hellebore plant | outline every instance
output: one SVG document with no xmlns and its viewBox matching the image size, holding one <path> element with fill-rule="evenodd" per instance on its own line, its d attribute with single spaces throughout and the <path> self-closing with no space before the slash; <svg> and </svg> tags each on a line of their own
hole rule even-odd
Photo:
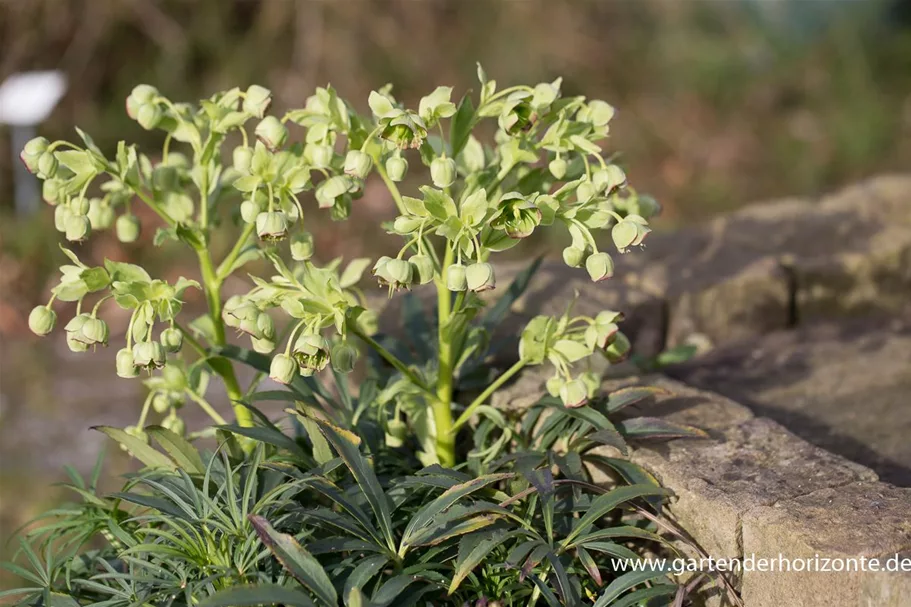
<svg viewBox="0 0 911 607">
<path fill-rule="evenodd" d="M 254 351 L 272 356 L 269 377 L 283 385 L 322 372 L 328 365 L 337 373 L 351 372 L 360 349 L 370 348 L 409 381 L 408 398 L 431 411 L 433 448 L 427 457 L 449 467 L 457 463 L 455 435 L 491 394 L 526 366 L 552 363 L 555 374 L 546 387 L 568 407 L 582 407 L 597 390 L 599 379 L 581 363 L 597 352 L 615 361 L 626 356 L 630 344 L 617 329 L 618 312 L 606 311 L 596 317 L 536 317 L 522 333 L 519 362 L 499 376 L 469 404 L 453 401 L 459 371 L 485 338 L 471 322 L 486 303 L 479 295 L 498 286 L 491 258 L 541 229 L 566 229 L 571 240 L 562 257 L 571 268 L 583 268 L 596 283 L 613 276 L 612 254 L 598 246 L 597 232 L 608 231 L 618 252 L 640 245 L 649 231 L 646 219 L 659 209 L 654 201 L 627 187 L 624 170 L 604 158 L 599 143 L 607 137 L 615 109 L 603 101 L 561 96 L 561 81 L 501 89 L 479 69 L 480 95 L 476 108 L 470 95 L 455 104 L 450 87 L 439 87 L 420 101 L 417 111 L 405 108 L 385 89 L 369 94 L 370 115 L 359 114 L 331 88 L 320 88 L 304 105 L 279 117 L 268 114 L 272 93 L 258 85 L 219 93 L 195 106 L 173 102 L 148 85 L 137 86 L 127 100 L 127 111 L 143 128 L 162 130 L 166 137 L 159 158 L 148 157 L 121 141 L 113 158 L 108 157 L 80 130 L 83 146 L 38 138 L 27 143 L 20 158 L 43 182 L 44 199 L 55 208 L 56 227 L 75 243 L 113 226 L 120 241 L 134 242 L 142 230 L 132 205 L 145 204 L 164 221 L 153 237 L 157 245 L 178 240 L 198 258 L 201 282 L 181 278 L 174 285 L 153 278 L 139 266 L 107 260 L 103 267 L 88 267 L 72 253 L 48 304 L 34 309 L 29 320 L 33 332 L 46 336 L 54 326 L 53 301 L 77 302 L 77 316 L 65 326 L 69 347 L 77 352 L 108 343 L 108 327 L 98 315 L 99 303 L 109 297 L 132 314 L 124 348 L 117 353 L 117 375 L 127 378 L 160 369 L 171 370 L 148 384 L 153 388 L 140 421 L 161 392 L 173 395 L 167 419 L 174 419 L 185 394 L 204 408 L 218 425 L 225 422 L 204 399 L 208 375 L 215 372 L 224 383 L 240 427 L 253 422 L 232 364 L 223 356 L 228 327 L 250 338 Z M 432 283 L 437 292 L 436 353 L 422 365 L 407 365 L 373 337 L 377 316 L 356 286 L 371 261 L 355 258 L 340 273 L 337 261 L 322 268 L 313 263 L 313 237 L 306 230 L 307 191 L 334 220 L 346 220 L 373 172 L 385 183 L 399 213 L 388 229 L 405 240 L 397 256 L 377 259 L 370 272 L 390 293 Z M 272 262 L 274 276 L 254 277 L 251 291 L 223 302 L 222 288 L 227 278 L 261 257 Z M 215 260 L 209 246 L 214 232 L 232 221 L 241 224 L 240 237 L 223 259 Z M 209 313 L 186 324 L 180 321 L 183 293 L 189 288 L 204 290 Z M 429 182 L 407 196 L 397 186 L 415 163 L 429 167 Z M 291 320 L 288 332 L 280 333 L 268 312 L 275 308 Z M 474 135 L 483 130 L 488 118 L 498 127 L 490 144 Z M 196 350 L 201 359 L 187 365 L 180 353 L 185 344 Z M 89 295 L 99 298 L 89 314 L 82 309 Z M 141 423 L 129 431 L 141 436 Z"/>
<path fill-rule="evenodd" d="M 115 368 L 120 378 L 143 378 L 149 392 L 136 425 L 123 429 L 99 427 L 146 466 L 118 494 L 97 494 L 98 467 L 88 484 L 73 473 L 70 486 L 83 502 L 51 512 L 25 535 L 21 551 L 32 568 L 3 564 L 29 585 L 0 595 L 21 595 L 17 605 L 161 605 L 219 607 L 271 604 L 335 607 L 438 605 L 484 607 L 577 606 L 681 605 L 700 578 L 676 584 L 661 569 L 620 570 L 610 561 L 675 550 L 664 535 L 674 531 L 659 516 L 665 492 L 643 468 L 595 450 L 605 445 L 626 453 L 626 438 L 699 436 L 695 429 L 641 416 L 613 423 L 608 416 L 661 391 L 632 385 L 605 397 L 589 359 L 597 353 L 614 364 L 631 350 L 616 311 L 574 316 L 571 301 L 562 316 L 535 316 L 523 329 L 512 367 L 495 369 L 490 335 L 524 291 L 540 260 L 518 274 L 500 296 L 493 257 L 542 229 L 565 229 L 571 241 L 562 258 L 597 283 L 613 276 L 612 256 L 595 235 L 604 230 L 619 253 L 641 245 L 658 204 L 627 186 L 624 172 L 601 153 L 615 111 L 606 103 L 561 95 L 560 81 L 501 89 L 479 69 L 480 97 L 453 101 L 450 87 L 438 87 L 412 111 L 395 100 L 387 88 L 369 94 L 369 115 L 359 114 L 328 86 L 280 118 L 268 114 L 272 93 L 260 86 L 222 92 L 195 106 L 170 101 L 151 86 L 137 85 L 127 100 L 127 112 L 144 128 L 165 132 L 161 157 L 151 158 L 122 142 L 110 159 L 80 130 L 83 145 L 34 139 L 21 154 L 27 167 L 44 180 L 44 199 L 55 207 L 56 228 L 75 243 L 112 226 L 121 242 L 135 242 L 143 229 L 131 206 L 145 203 L 162 221 L 153 243 L 187 246 L 199 262 L 201 280 L 162 281 L 136 265 L 110 260 L 91 268 L 70 250 L 49 302 L 32 310 L 28 324 L 37 335 L 49 335 L 57 320 L 53 302 L 76 302 L 75 316 L 64 327 L 69 348 L 79 353 L 109 344 L 110 330 L 98 311 L 108 298 L 132 314 Z M 405 241 L 396 255 L 318 265 L 304 213 L 315 203 L 335 220 L 347 219 L 374 173 L 384 182 L 399 214 L 385 228 Z M 435 290 L 435 315 L 411 292 L 401 297 L 405 335 L 383 334 L 359 284 L 367 269 L 386 291 Z M 546 395 L 518 417 L 488 405 L 493 395 L 526 367 L 547 364 L 553 368 Z M 218 450 L 201 452 L 191 441 L 213 429 L 188 434 L 180 411 L 188 398 L 212 417 Z M 251 275 L 249 291 L 224 299 L 224 282 L 258 260 L 272 266 L 268 276 Z M 237 418 L 230 424 L 212 407 L 205 393 L 215 375 L 222 379 Z M 253 405 L 265 401 L 290 402 L 291 436 Z M 203 290 L 208 310 L 199 318 L 184 320 L 183 297 L 190 288 Z M 240 236 L 220 259 L 213 258 L 213 234 L 238 223 Z M 399 191 L 410 167 L 427 166 L 425 184 Z M 233 365 L 239 361 L 258 371 L 247 389 L 241 388 Z M 355 392 L 347 380 L 363 351 L 370 355 Z M 249 341 L 250 350 L 226 343 L 228 328 Z M 596 485 L 591 467 L 605 469 L 614 481 Z M 266 375 L 282 389 L 258 389 Z M 147 424 L 150 412 L 161 416 L 160 424 Z M 494 133 L 486 144 L 474 133 Z"/>
</svg>

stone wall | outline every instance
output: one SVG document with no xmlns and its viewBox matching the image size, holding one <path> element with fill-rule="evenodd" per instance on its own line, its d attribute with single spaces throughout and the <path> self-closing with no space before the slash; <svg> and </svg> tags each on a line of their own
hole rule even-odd
<svg viewBox="0 0 911 607">
<path fill-rule="evenodd" d="M 558 313 L 575 290 L 582 293 L 577 309 L 582 313 L 616 308 L 628 316 L 624 325 L 639 355 L 651 356 L 668 347 L 690 342 L 712 347 L 689 362 L 665 370 L 673 379 L 653 375 L 635 381 L 669 388 L 675 396 L 650 405 L 649 410 L 708 430 L 710 440 L 680 440 L 636 450 L 632 457 L 677 493 L 669 511 L 712 556 L 862 557 L 911 556 L 911 304 L 911 177 L 886 175 L 816 200 L 791 200 L 755 205 L 702 226 L 651 238 L 645 250 L 620 257 L 615 279 L 594 286 L 584 275 L 556 263 L 544 266 L 502 332 L 509 336 L 535 313 Z M 746 607 L 856 606 L 895 607 L 911 605 L 911 573 L 747 572 L 733 578 Z M 532 371 L 521 378 L 494 403 L 502 407 L 522 407 L 540 395 L 548 372 Z M 708 589 L 700 599 L 711 605 L 726 604 L 719 589 Z M 500 271 L 501 285 L 515 268 Z"/>
</svg>

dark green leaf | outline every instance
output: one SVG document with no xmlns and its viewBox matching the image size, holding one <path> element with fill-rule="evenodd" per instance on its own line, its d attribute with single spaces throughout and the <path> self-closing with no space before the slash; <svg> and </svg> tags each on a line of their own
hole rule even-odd
<svg viewBox="0 0 911 607">
<path fill-rule="evenodd" d="M 314 607 L 312 600 L 305 594 L 295 590 L 272 584 L 263 584 L 252 586 L 239 586 L 218 592 L 200 602 L 198 607 L 250 607 L 260 605 L 283 605 L 287 607 Z"/>
<path fill-rule="evenodd" d="M 708 434 L 702 430 L 691 426 L 680 424 L 657 418 L 641 417 L 621 421 L 617 424 L 621 433 L 628 438 L 641 440 L 646 439 L 700 438 L 707 438 Z"/>
<path fill-rule="evenodd" d="M 593 607 L 615 607 L 614 601 L 624 593 L 642 583 L 665 576 L 665 571 L 656 568 L 639 571 L 631 571 L 620 576 L 611 582 L 595 603 Z M 626 603 L 631 606 L 635 601 L 632 603 Z"/>
<path fill-rule="evenodd" d="M 452 148 L 451 155 L 453 158 L 457 157 L 467 142 L 475 123 L 474 110 L 473 103 L 470 95 L 466 94 L 460 102 L 457 112 L 452 118 L 450 125 L 450 144 Z"/>
<path fill-rule="evenodd" d="M 658 387 L 636 386 L 631 387 L 622 388 L 611 393 L 608 397 L 606 405 L 606 409 L 608 413 L 614 413 L 626 407 L 639 402 L 650 397 L 666 396 L 670 394 L 667 390 Z"/>
</svg>

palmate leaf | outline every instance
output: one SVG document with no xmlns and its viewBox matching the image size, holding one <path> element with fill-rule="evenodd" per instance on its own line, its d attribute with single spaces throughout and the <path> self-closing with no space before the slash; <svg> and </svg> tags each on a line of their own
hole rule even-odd
<svg viewBox="0 0 911 607">
<path fill-rule="evenodd" d="M 161 426 L 151 426 L 146 428 L 146 432 L 169 454 L 178 467 L 190 473 L 201 474 L 205 473 L 205 467 L 197 450 L 181 436 Z"/>
<path fill-rule="evenodd" d="M 669 597 L 675 595 L 678 590 L 678 586 L 671 584 L 661 584 L 654 586 L 640 589 L 625 596 L 615 602 L 610 604 L 609 607 L 631 607 L 652 603 L 646 603 L 649 599 L 661 597 Z"/>
<path fill-rule="evenodd" d="M 283 605 L 289 607 L 315 607 L 313 601 L 305 594 L 301 592 L 273 584 L 261 584 L 250 586 L 240 586 L 221 591 L 205 599 L 199 603 L 199 607 L 251 607 L 261 605 Z"/>
<path fill-rule="evenodd" d="M 646 386 L 631 386 L 633 387 L 622 388 L 612 392 L 608 395 L 605 407 L 608 413 L 613 413 L 651 397 L 667 396 L 671 393 L 662 388 Z"/>
<path fill-rule="evenodd" d="M 618 422 L 618 428 L 623 435 L 630 439 L 643 440 L 662 440 L 680 438 L 707 438 L 708 434 L 701 429 L 691 426 L 677 423 L 658 418 L 646 417 L 638 417 Z"/>
<path fill-rule="evenodd" d="M 289 573 L 303 585 L 313 592 L 320 601 L 328 607 L 337 607 L 338 599 L 336 591 L 326 572 L 316 559 L 308 552 L 290 535 L 277 532 L 264 517 L 250 514 L 249 519 L 261 541 L 270 550 Z"/>
<path fill-rule="evenodd" d="M 670 492 L 657 486 L 640 484 L 618 487 L 596 498 L 592 503 L 585 515 L 580 518 L 573 529 L 561 543 L 561 548 L 565 548 L 579 535 L 605 515 L 624 503 L 642 497 L 665 497 Z"/>
<path fill-rule="evenodd" d="M 150 468 L 165 468 L 174 471 L 177 467 L 173 461 L 163 454 L 157 451 L 141 440 L 128 434 L 124 431 L 120 429 L 107 426 L 95 426 L 90 429 L 97 430 L 107 435 L 122 445 L 140 461 Z"/>
<path fill-rule="evenodd" d="M 508 533 L 504 528 L 481 534 L 464 535 L 460 542 L 458 555 L 455 565 L 455 569 L 447 591 L 447 595 L 452 595 L 461 583 L 478 564 L 483 560 L 496 548 L 516 535 L 515 533 Z"/>
<path fill-rule="evenodd" d="M 388 557 L 381 555 L 377 555 L 361 559 L 357 566 L 353 569 L 346 579 L 343 592 L 346 606 L 353 607 L 351 600 L 349 598 L 354 590 L 361 592 L 363 588 L 389 561 Z"/>
</svg>

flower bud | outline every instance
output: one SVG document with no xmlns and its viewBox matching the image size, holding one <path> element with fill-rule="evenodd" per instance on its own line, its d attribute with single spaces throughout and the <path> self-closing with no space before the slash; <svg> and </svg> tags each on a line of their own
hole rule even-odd
<svg viewBox="0 0 911 607">
<path fill-rule="evenodd" d="M 144 103 L 139 106 L 136 115 L 136 120 L 144 130 L 151 130 L 157 127 L 161 122 L 164 115 L 160 106 L 156 103 Z"/>
<path fill-rule="evenodd" d="M 275 348 L 276 344 L 274 340 L 269 338 L 260 338 L 262 339 L 252 338 L 252 345 L 255 352 L 262 354 L 270 354 Z"/>
<path fill-rule="evenodd" d="M 54 217 L 55 227 L 58 232 L 66 232 L 66 222 L 73 214 L 67 205 L 59 205 L 55 208 Z"/>
<path fill-rule="evenodd" d="M 169 327 L 161 332 L 160 337 L 160 342 L 165 351 L 169 353 L 175 353 L 181 350 L 183 339 L 183 335 L 180 330 L 174 327 Z"/>
<path fill-rule="evenodd" d="M 250 85 L 245 93 L 242 105 L 242 110 L 258 118 L 262 118 L 272 102 L 272 96 L 270 90 L 258 85 Z"/>
<path fill-rule="evenodd" d="M 28 141 L 20 154 L 20 159 L 29 171 L 34 174 L 38 172 L 39 168 L 38 166 L 40 157 L 46 152 L 49 146 L 48 140 L 43 137 L 37 137 Z"/>
<path fill-rule="evenodd" d="M 90 222 L 86 216 L 71 214 L 65 221 L 65 233 L 66 239 L 72 242 L 79 242 L 85 240 L 91 232 L 91 226 Z"/>
<path fill-rule="evenodd" d="M 310 152 L 310 158 L 314 167 L 319 168 L 326 168 L 331 164 L 334 153 L 332 146 L 325 144 L 313 144 L 309 146 Z"/>
<path fill-rule="evenodd" d="M 109 228 L 113 225 L 115 215 L 113 210 L 109 204 L 104 203 L 101 199 L 94 198 L 89 201 L 89 208 L 87 214 L 92 230 L 101 230 Z"/>
<path fill-rule="evenodd" d="M 329 362 L 330 358 L 329 345 L 325 338 L 317 334 L 303 334 L 298 337 L 292 349 L 294 359 L 299 365 L 301 374 L 305 376 L 309 376 L 324 369 Z"/>
<path fill-rule="evenodd" d="M 582 406 L 588 401 L 588 389 L 584 382 L 580 379 L 574 379 L 565 383 L 559 390 L 559 396 L 565 407 L 574 408 Z"/>
<path fill-rule="evenodd" d="M 366 153 L 360 150 L 350 150 L 346 156 L 344 167 L 344 173 L 364 180 L 369 174 L 372 168 L 373 164 L 372 158 Z"/>
<path fill-rule="evenodd" d="M 256 322 L 258 331 L 261 338 L 274 339 L 276 335 L 275 327 L 273 319 L 266 312 L 261 312 L 258 316 Z"/>
<path fill-rule="evenodd" d="M 562 253 L 565 264 L 574 268 L 581 266 L 586 256 L 586 250 L 571 246 L 564 249 Z"/>
<path fill-rule="evenodd" d="M 109 329 L 107 323 L 96 317 L 89 317 L 81 327 L 81 331 L 83 339 L 87 344 L 92 345 L 99 344 L 106 345 L 109 337 Z"/>
<path fill-rule="evenodd" d="M 446 270 L 446 274 L 447 288 L 451 291 L 458 292 L 467 290 L 468 286 L 465 266 L 458 263 L 452 263 Z"/>
<path fill-rule="evenodd" d="M 164 428 L 180 436 L 186 435 L 186 424 L 183 419 L 176 415 L 177 414 L 173 412 L 162 420 L 161 425 Z"/>
<path fill-rule="evenodd" d="M 608 360 L 612 363 L 619 363 L 626 359 L 629 355 L 631 349 L 631 345 L 627 337 L 622 333 L 618 331 L 612 343 L 609 344 L 605 350 L 605 354 Z"/>
<path fill-rule="evenodd" d="M 331 363 L 334 370 L 340 373 L 349 373 L 354 369 L 358 355 L 357 349 L 344 340 L 335 344 L 332 348 L 330 354 Z"/>
<path fill-rule="evenodd" d="M 590 255 L 584 264 L 593 282 L 600 282 L 613 276 L 613 262 L 611 258 L 607 253 L 601 252 Z"/>
<path fill-rule="evenodd" d="M 409 261 L 413 269 L 412 273 L 414 279 L 418 284 L 423 285 L 432 281 L 434 277 L 434 264 L 430 257 L 425 255 L 419 254 L 411 257 Z"/>
<path fill-rule="evenodd" d="M 408 163 L 406 159 L 400 156 L 392 156 L 386 160 L 385 169 L 390 180 L 397 182 L 402 181 L 408 169 Z"/>
<path fill-rule="evenodd" d="M 132 350 L 129 348 L 123 348 L 117 352 L 116 359 L 116 372 L 119 377 L 124 378 L 136 378 L 139 374 L 139 369 L 135 364 Z"/>
<path fill-rule="evenodd" d="M 557 157 L 549 163 L 548 168 L 552 175 L 557 179 L 563 179 L 566 173 L 567 169 L 567 163 L 562 157 Z"/>
<path fill-rule="evenodd" d="M 467 267 L 466 272 L 466 280 L 468 289 L 475 292 L 481 292 L 494 289 L 496 284 L 493 266 L 488 263 L 476 263 Z"/>
<path fill-rule="evenodd" d="M 251 199 L 243 201 L 240 206 L 240 213 L 243 221 L 248 224 L 254 223 L 258 215 L 262 212 L 262 208 L 258 203 Z"/>
<path fill-rule="evenodd" d="M 143 341 L 136 343 L 133 347 L 133 355 L 135 365 L 141 368 L 161 368 L 166 362 L 164 350 L 159 342 Z"/>
<path fill-rule="evenodd" d="M 270 366 L 270 379 L 279 383 L 286 385 L 292 383 L 297 375 L 298 371 L 298 364 L 291 357 L 284 354 L 279 354 L 272 358 Z"/>
<path fill-rule="evenodd" d="M 37 306 L 29 313 L 28 323 L 30 330 L 38 336 L 44 336 L 50 333 L 54 328 L 56 320 L 56 313 L 51 309 L 46 306 Z"/>
<path fill-rule="evenodd" d="M 292 258 L 297 261 L 305 261 L 310 259 L 314 252 L 314 243 L 312 234 L 308 232 L 299 232 L 292 237 L 290 247 Z"/>
<path fill-rule="evenodd" d="M 456 164 L 453 159 L 445 157 L 437 157 L 431 163 L 430 170 L 433 183 L 440 188 L 446 188 L 454 183 L 456 176 Z"/>
<path fill-rule="evenodd" d="M 79 197 L 71 200 L 69 204 L 70 209 L 74 215 L 87 216 L 89 210 L 90 210 L 90 201 L 83 197 Z"/>
<path fill-rule="evenodd" d="M 139 84 L 132 89 L 130 96 L 132 98 L 138 103 L 153 103 L 159 95 L 158 89 L 150 85 L 143 84 Z"/>
<path fill-rule="evenodd" d="M 151 405 L 154 411 L 161 414 L 167 413 L 171 408 L 172 399 L 167 391 L 158 391 L 152 396 Z"/>
<path fill-rule="evenodd" d="M 282 147 L 285 143 L 288 137 L 288 130 L 278 119 L 273 116 L 267 116 L 258 124 L 255 130 L 255 135 L 270 151 L 274 151 Z"/>
<path fill-rule="evenodd" d="M 139 218 L 132 214 L 124 214 L 117 218 L 115 225 L 115 230 L 118 240 L 123 243 L 131 243 L 136 241 L 139 237 L 141 229 Z"/>
<path fill-rule="evenodd" d="M 67 337 L 68 344 L 73 351 L 85 351 L 85 347 L 77 349 L 72 348 L 74 344 L 77 343 L 87 347 L 88 344 L 82 332 L 82 328 L 92 317 L 88 314 L 82 313 L 72 318 L 64 327 Z"/>
<path fill-rule="evenodd" d="M 52 152 L 46 151 L 39 156 L 37 166 L 37 176 L 42 179 L 47 179 L 55 177 L 59 164 L 57 159 Z"/>
<path fill-rule="evenodd" d="M 42 184 L 42 197 L 44 201 L 53 206 L 60 200 L 61 194 L 64 184 L 62 180 L 56 178 L 44 180 Z"/>
<path fill-rule="evenodd" d="M 242 173 L 249 173 L 250 171 L 254 152 L 251 147 L 242 145 L 235 148 L 232 155 L 233 167 L 238 171 Z"/>
<path fill-rule="evenodd" d="M 260 212 L 256 218 L 256 225 L 257 233 L 260 239 L 272 242 L 284 239 L 288 233 L 288 219 L 285 213 L 281 212 Z"/>
</svg>

